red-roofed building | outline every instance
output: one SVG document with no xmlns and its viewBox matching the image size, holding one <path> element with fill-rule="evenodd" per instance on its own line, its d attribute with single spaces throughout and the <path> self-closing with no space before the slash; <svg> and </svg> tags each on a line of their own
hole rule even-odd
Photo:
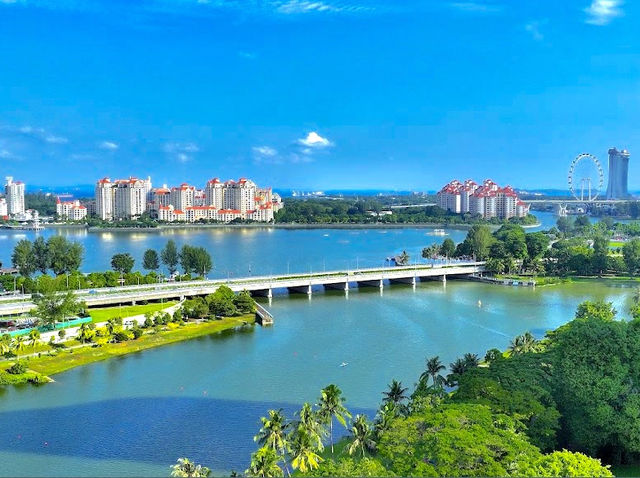
<svg viewBox="0 0 640 478">
<path fill-rule="evenodd" d="M 58 196 L 56 203 L 56 212 L 58 217 L 65 219 L 78 221 L 86 218 L 87 214 L 87 208 L 81 204 L 79 200 L 69 201 L 62 202 Z"/>
<path fill-rule="evenodd" d="M 457 213 L 468 213 L 481 216 L 488 219 L 494 217 L 505 219 L 513 217 L 522 217 L 527 215 L 529 211 L 528 206 L 520 201 L 514 189 L 510 185 L 502 188 L 491 179 L 486 179 L 481 186 L 469 179 L 462 183 L 457 180 L 452 181 L 443 187 L 438 193 L 438 205 L 445 210 Z"/>
</svg>

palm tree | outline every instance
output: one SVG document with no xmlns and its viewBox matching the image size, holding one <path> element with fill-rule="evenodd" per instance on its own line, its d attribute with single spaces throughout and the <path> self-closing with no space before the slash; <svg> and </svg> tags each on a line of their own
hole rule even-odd
<svg viewBox="0 0 640 478">
<path fill-rule="evenodd" d="M 316 469 L 323 460 L 318 454 L 317 442 L 315 438 L 312 438 L 308 432 L 302 427 L 298 427 L 293 432 L 290 438 L 290 442 L 292 461 L 292 467 L 303 473 Z"/>
<path fill-rule="evenodd" d="M 382 405 L 378 411 L 376 417 L 374 424 L 375 433 L 377 437 L 382 436 L 390 427 L 392 420 L 398 417 L 399 413 L 397 406 L 394 403 L 390 402 Z"/>
<path fill-rule="evenodd" d="M 288 465 L 286 459 L 286 454 L 289 447 L 287 433 L 287 431 L 290 426 L 287 422 L 282 409 L 277 410 L 268 410 L 268 417 L 262 417 L 261 420 L 262 427 L 258 433 L 253 439 L 264 447 L 272 449 L 275 453 L 279 454 L 284 464 L 285 472 L 289 475 Z"/>
<path fill-rule="evenodd" d="M 250 466 L 245 472 L 246 475 L 252 477 L 263 477 L 267 478 L 283 476 L 283 471 L 278 465 L 279 458 L 276 452 L 272 448 L 266 447 L 262 447 L 252 454 Z"/>
<path fill-rule="evenodd" d="M 440 372 L 446 369 L 446 368 L 442 363 L 439 358 L 439 356 L 435 356 L 430 358 L 426 360 L 426 370 L 421 374 L 420 379 L 427 381 L 429 377 L 431 378 L 434 386 L 439 382 L 438 377 L 440 377 Z"/>
<path fill-rule="evenodd" d="M 360 449 L 363 458 L 365 455 L 366 451 L 371 451 L 375 450 L 376 444 L 373 438 L 373 433 L 370 425 L 365 415 L 357 415 L 351 429 L 352 441 L 348 448 L 349 455 L 352 455 Z"/>
<path fill-rule="evenodd" d="M 463 359 L 467 369 L 473 368 L 478 366 L 480 362 L 477 354 L 467 353 L 463 355 Z"/>
<path fill-rule="evenodd" d="M 389 390 L 382 394 L 386 397 L 382 400 L 386 403 L 390 402 L 398 405 L 407 398 L 406 394 L 407 388 L 402 388 L 402 383 L 394 379 L 388 386 Z"/>
<path fill-rule="evenodd" d="M 171 477 L 188 477 L 193 478 L 208 477 L 211 473 L 210 469 L 201 465 L 193 463 L 187 458 L 179 458 L 176 464 L 171 467 Z"/>
<path fill-rule="evenodd" d="M 15 340 L 14 346 L 16 351 L 16 355 L 19 355 L 19 352 L 23 351 L 25 349 L 26 345 L 25 337 L 23 336 L 17 336 Z"/>
<path fill-rule="evenodd" d="M 318 413 L 313 410 L 311 405 L 307 402 L 305 402 L 300 411 L 296 414 L 300 417 L 297 423 L 297 428 L 304 430 L 307 434 L 317 450 L 321 452 L 324 450 L 324 447 L 322 439 L 326 434 L 327 432 L 321 417 Z"/>
<path fill-rule="evenodd" d="M 41 335 L 40 332 L 36 329 L 32 329 L 29 333 L 28 337 L 29 339 L 29 345 L 34 349 L 39 342 L 39 340 Z"/>
<path fill-rule="evenodd" d="M 8 334 L 3 334 L 0 338 L 0 355 L 3 355 L 11 351 L 11 336 Z"/>
<path fill-rule="evenodd" d="M 535 352 L 538 347 L 538 342 L 535 338 L 529 331 L 524 334 L 516 337 L 510 343 L 509 350 L 513 356 L 514 355 L 531 352 Z"/>
<path fill-rule="evenodd" d="M 343 404 L 345 400 L 339 387 L 333 384 L 330 384 L 321 391 L 321 395 L 319 403 L 319 416 L 329 424 L 331 449 L 331 453 L 334 454 L 333 431 L 333 421 L 334 417 L 347 429 L 346 418 L 351 418 L 351 415 Z"/>
<path fill-rule="evenodd" d="M 109 319 L 105 327 L 109 335 L 111 335 L 114 333 L 115 327 L 115 320 L 113 319 Z"/>
<path fill-rule="evenodd" d="M 78 339 L 82 344 L 83 344 L 90 340 L 93 335 L 93 333 L 91 329 L 91 325 L 88 323 L 82 323 L 79 328 Z"/>
</svg>

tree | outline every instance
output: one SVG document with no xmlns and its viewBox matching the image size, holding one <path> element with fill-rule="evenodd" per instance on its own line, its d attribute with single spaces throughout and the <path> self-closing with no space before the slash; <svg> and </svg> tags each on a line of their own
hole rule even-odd
<svg viewBox="0 0 640 478">
<path fill-rule="evenodd" d="M 424 248 L 423 249 L 421 254 L 423 258 L 428 259 L 432 259 L 436 257 L 440 252 L 440 248 L 441 249 L 436 243 Z"/>
<path fill-rule="evenodd" d="M 261 417 L 260 421 L 262 425 L 258 433 L 254 438 L 255 442 L 259 443 L 262 447 L 266 447 L 271 449 L 278 454 L 283 462 L 286 473 L 289 474 L 286 458 L 286 454 L 289 447 L 288 434 L 288 430 L 290 426 L 285 417 L 282 408 L 278 410 L 269 410 L 267 417 Z"/>
<path fill-rule="evenodd" d="M 635 238 L 624 244 L 622 249 L 623 257 L 625 263 L 630 274 L 635 275 L 640 268 L 640 239 Z"/>
<path fill-rule="evenodd" d="M 171 466 L 171 477 L 184 477 L 195 478 L 206 477 L 210 476 L 211 472 L 209 468 L 203 466 L 192 462 L 187 458 L 179 458 L 176 464 Z"/>
<path fill-rule="evenodd" d="M 446 257 L 451 257 L 454 255 L 456 246 L 454 242 L 451 238 L 446 238 L 443 242 L 440 248 L 440 254 Z"/>
<path fill-rule="evenodd" d="M 610 471 L 609 466 L 603 466 L 599 459 L 592 458 L 581 453 L 573 453 L 566 450 L 562 450 L 545 455 L 529 462 L 522 463 L 518 469 L 518 473 L 523 476 L 542 477 L 614 477 L 613 473 Z"/>
<path fill-rule="evenodd" d="M 593 249 L 592 266 L 594 273 L 601 274 L 606 271 L 608 265 L 609 247 L 609 239 L 603 236 L 595 236 L 593 244 Z"/>
<path fill-rule="evenodd" d="M 347 427 L 346 418 L 351 418 L 351 415 L 343 404 L 345 400 L 339 387 L 333 384 L 330 384 L 321 391 L 321 395 L 319 403 L 319 417 L 329 424 L 329 432 L 331 448 L 331 453 L 334 454 L 333 431 L 333 420 L 334 418 L 346 428 Z"/>
<path fill-rule="evenodd" d="M 48 239 L 47 244 L 49 259 L 49 264 L 55 275 L 60 275 L 69 273 L 78 270 L 82 263 L 84 252 L 83 246 L 76 242 L 71 242 L 61 236 L 53 236 Z"/>
<path fill-rule="evenodd" d="M 293 468 L 298 470 L 303 473 L 315 470 L 323 460 L 319 454 L 314 440 L 305 429 L 298 427 L 293 432 L 290 438 L 290 447 L 292 459 L 291 463 Z"/>
<path fill-rule="evenodd" d="M 24 336 L 19 336 L 15 338 L 14 343 L 14 347 L 16 351 L 16 355 L 18 356 L 20 352 L 24 350 L 26 347 L 26 341 Z"/>
<path fill-rule="evenodd" d="M 503 260 L 495 257 L 490 257 L 486 259 L 485 269 L 490 273 L 498 275 L 504 273 L 505 269 Z"/>
<path fill-rule="evenodd" d="M 256 310 L 255 300 L 251 296 L 250 292 L 243 290 L 234 297 L 233 302 L 239 313 L 247 314 L 254 313 Z"/>
<path fill-rule="evenodd" d="M 143 269 L 148 270 L 155 271 L 159 269 L 159 257 L 157 252 L 153 249 L 147 249 L 144 254 L 143 259 Z"/>
<path fill-rule="evenodd" d="M 33 348 L 35 348 L 38 344 L 40 340 L 41 335 L 39 331 L 35 328 L 30 331 L 28 336 L 29 338 L 29 345 Z"/>
<path fill-rule="evenodd" d="M 305 402 L 298 414 L 298 420 L 295 425 L 297 429 L 302 430 L 308 437 L 315 449 L 321 452 L 324 451 L 323 438 L 326 434 L 326 429 L 322 420 L 322 417 L 315 411 L 314 411 L 309 403 Z"/>
<path fill-rule="evenodd" d="M 170 274 L 174 274 L 176 272 L 179 261 L 179 256 L 177 248 L 175 243 L 173 240 L 169 240 L 161 252 L 161 258 L 162 262 L 167 268 Z"/>
<path fill-rule="evenodd" d="M 613 304 L 609 302 L 600 301 L 586 301 L 580 304 L 576 310 L 575 319 L 598 319 L 606 321 L 612 321 L 618 312 L 613 308 Z"/>
<path fill-rule="evenodd" d="M 208 252 L 203 247 L 194 247 L 184 244 L 179 255 L 180 262 L 185 274 L 192 273 L 196 273 L 203 277 L 212 269 L 212 259 Z"/>
<path fill-rule="evenodd" d="M 61 321 L 77 312 L 80 306 L 76 296 L 72 292 L 60 293 L 53 291 L 46 291 L 40 296 L 34 299 L 36 307 L 35 311 L 33 312 L 34 316 L 41 320 L 48 327 L 53 328 L 57 322 Z"/>
<path fill-rule="evenodd" d="M 535 232 L 526 234 L 525 238 L 528 254 L 531 259 L 540 258 L 548 248 L 549 244 L 549 237 L 545 234 L 541 232 Z"/>
<path fill-rule="evenodd" d="M 407 388 L 402 387 L 402 383 L 394 379 L 388 386 L 388 391 L 383 392 L 384 397 L 383 402 L 387 403 L 391 402 L 397 405 L 401 404 L 407 398 L 406 394 Z"/>
<path fill-rule="evenodd" d="M 23 239 L 18 242 L 14 248 L 12 255 L 12 263 L 13 267 L 17 268 L 22 276 L 27 277 L 31 276 L 36 270 L 35 258 L 32 244 L 29 240 Z"/>
<path fill-rule="evenodd" d="M 391 427 L 392 421 L 400 415 L 398 408 L 395 404 L 391 402 L 387 402 L 382 404 L 377 413 L 374 423 L 374 428 L 376 437 L 378 438 L 381 436 Z"/>
<path fill-rule="evenodd" d="M 403 250 L 401 254 L 396 258 L 396 264 L 400 266 L 408 265 L 410 261 L 410 257 L 408 253 L 404 250 Z"/>
<path fill-rule="evenodd" d="M 420 375 L 420 380 L 428 381 L 431 377 L 433 386 L 441 386 L 443 382 L 442 376 L 439 373 L 447 368 L 441 363 L 439 356 L 435 356 L 430 358 L 426 362 L 426 368 L 424 372 Z"/>
<path fill-rule="evenodd" d="M 376 444 L 373 438 L 373 433 L 372 428 L 365 415 L 358 414 L 356 416 L 351 429 L 351 442 L 348 447 L 349 454 L 352 455 L 358 451 L 360 451 L 363 458 L 365 457 L 366 452 L 371 452 L 375 450 Z"/>
<path fill-rule="evenodd" d="M 113 255 L 111 261 L 111 265 L 114 270 L 123 274 L 127 274 L 130 273 L 134 266 L 135 261 L 131 254 L 127 253 L 118 253 Z"/>
<path fill-rule="evenodd" d="M 283 476 L 283 471 L 278 465 L 279 458 L 277 454 L 273 449 L 266 447 L 262 447 L 252 454 L 250 466 L 245 472 L 246 475 L 252 477 L 265 477 L 263 478 L 279 477 Z"/>
<path fill-rule="evenodd" d="M 488 226 L 484 225 L 474 225 L 469 231 L 465 239 L 456 250 L 456 255 L 470 255 L 475 256 L 476 260 L 484 260 L 488 257 L 490 248 L 495 239 L 494 239 Z"/>
<path fill-rule="evenodd" d="M 38 236 L 33 243 L 34 265 L 36 270 L 45 275 L 50 266 L 50 262 L 49 251 L 47 244 L 43 236 Z"/>
</svg>

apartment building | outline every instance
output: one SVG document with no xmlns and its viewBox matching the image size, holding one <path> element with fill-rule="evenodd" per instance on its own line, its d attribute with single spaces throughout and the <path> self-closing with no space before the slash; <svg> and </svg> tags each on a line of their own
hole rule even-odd
<svg viewBox="0 0 640 478">
<path fill-rule="evenodd" d="M 495 217 L 502 219 L 508 219 L 512 217 L 525 217 L 529 212 L 529 206 L 519 199 L 516 192 L 511 186 L 501 187 L 491 179 L 487 179 L 480 185 L 471 180 L 467 180 L 463 183 L 457 180 L 453 180 L 442 188 L 437 195 L 438 207 L 456 213 L 469 213 L 473 215 L 479 215 L 487 219 Z"/>
<path fill-rule="evenodd" d="M 61 201 L 60 198 L 57 198 L 56 205 L 56 210 L 57 216 L 64 219 L 73 220 L 77 221 L 86 218 L 87 214 L 87 208 L 81 204 L 79 200 L 69 201 Z"/>
<path fill-rule="evenodd" d="M 13 177 L 10 176 L 6 177 L 5 192 L 5 197 L 7 205 L 7 216 L 24 214 L 26 210 L 25 205 L 25 185 L 23 182 L 19 181 L 14 182 Z"/>
</svg>

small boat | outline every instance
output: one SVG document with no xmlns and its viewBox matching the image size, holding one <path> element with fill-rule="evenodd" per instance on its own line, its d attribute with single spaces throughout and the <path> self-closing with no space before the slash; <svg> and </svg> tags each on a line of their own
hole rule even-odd
<svg viewBox="0 0 640 478">
<path fill-rule="evenodd" d="M 477 304 L 480 309 L 482 306 L 482 304 L 481 299 L 480 301 L 479 299 Z"/>
<path fill-rule="evenodd" d="M 346 362 L 342 362 L 340 365 L 340 367 L 344 367 L 348 365 L 348 363 Z"/>
</svg>

